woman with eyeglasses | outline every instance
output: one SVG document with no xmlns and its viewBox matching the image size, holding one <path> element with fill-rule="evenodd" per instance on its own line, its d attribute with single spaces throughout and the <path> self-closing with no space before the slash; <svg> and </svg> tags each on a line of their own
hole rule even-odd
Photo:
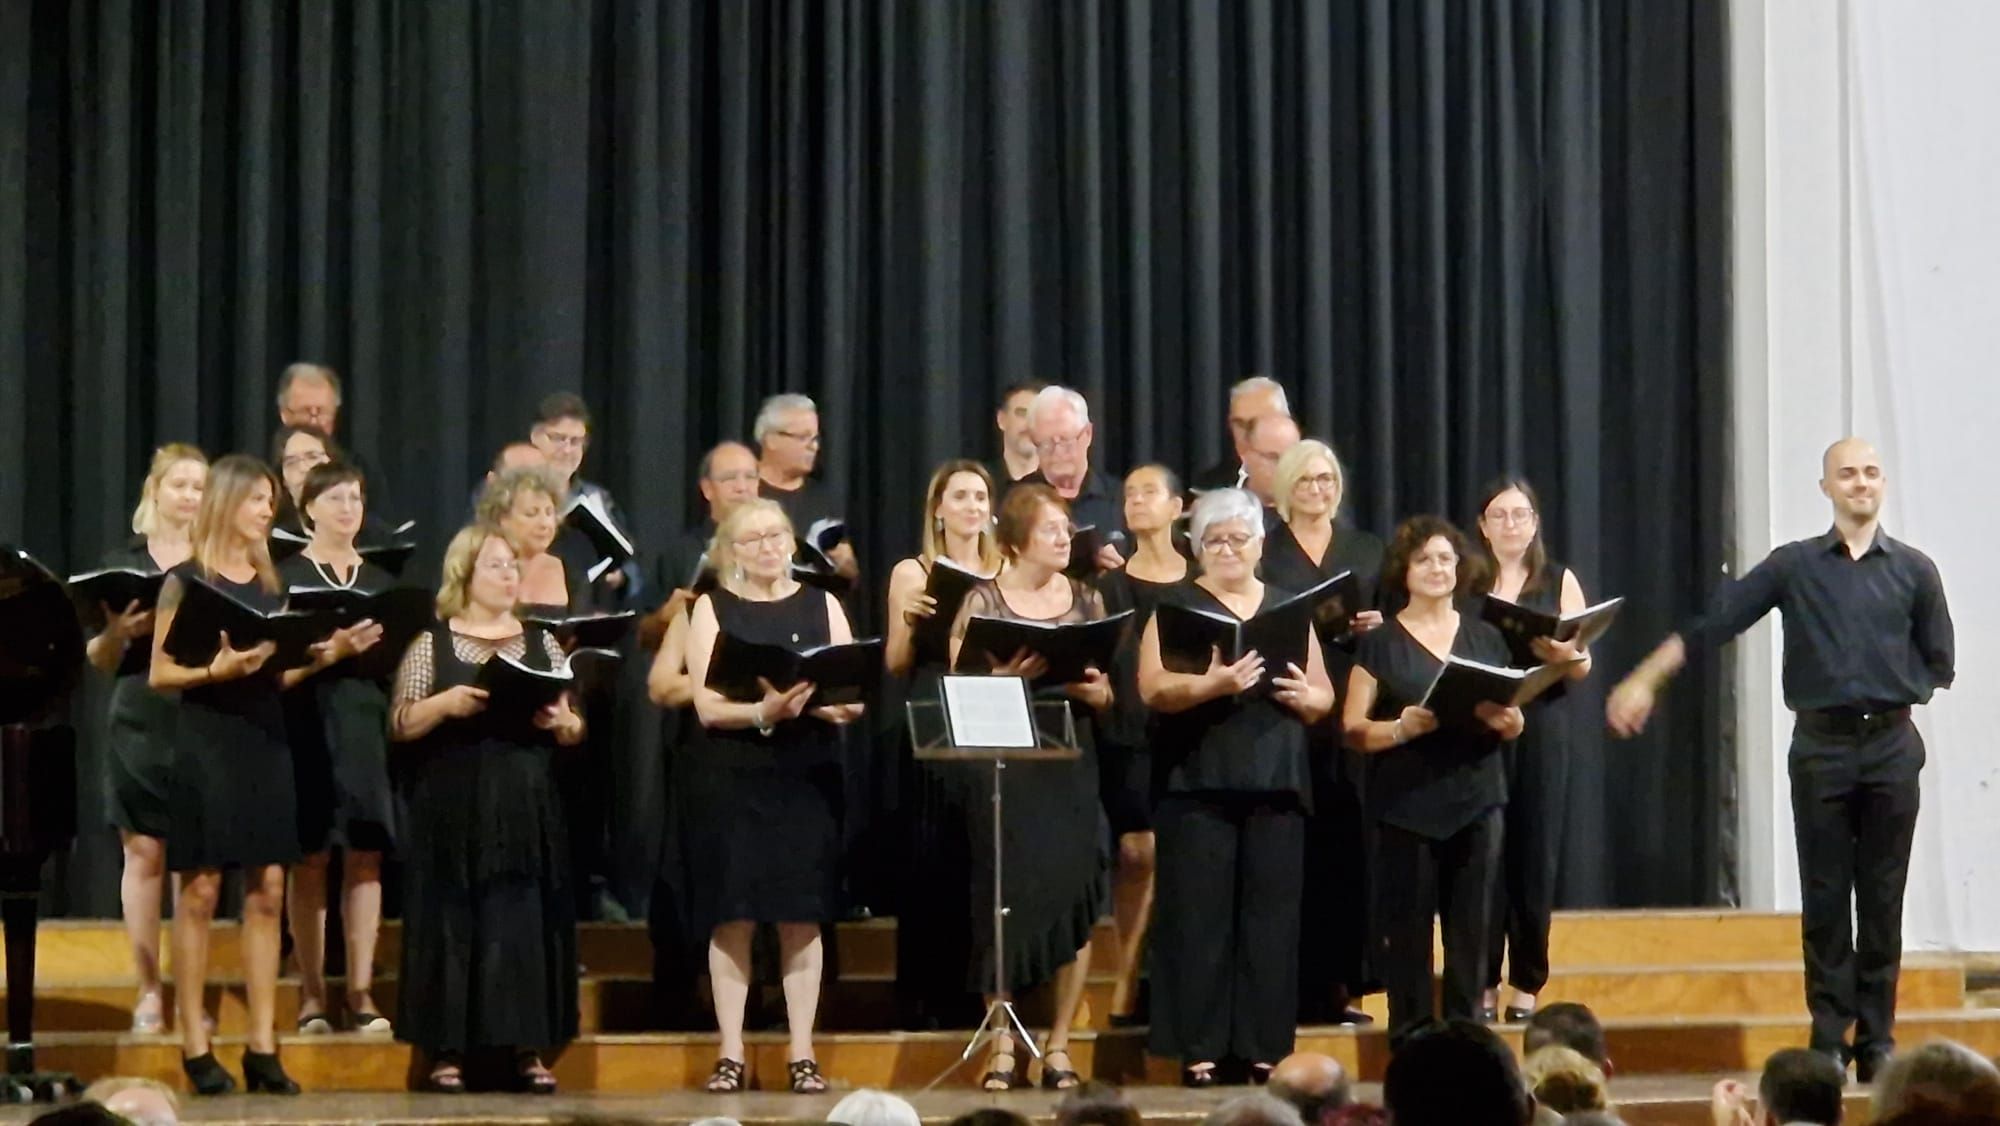
<svg viewBox="0 0 2000 1126">
<path fill-rule="evenodd" d="M 781 690 L 766 683 L 761 700 L 732 701 L 707 685 L 710 662 L 720 635 L 798 650 L 852 641 L 848 620 L 837 598 L 791 577 L 795 532 L 780 506 L 760 498 L 738 506 L 720 521 L 708 555 L 718 563 L 720 584 L 695 603 L 688 630 L 687 669 L 698 726 L 676 766 L 677 859 L 689 935 L 708 935 L 708 963 L 721 1052 L 705 1089 L 728 1094 L 746 1089 L 744 1015 L 752 976 L 751 943 L 758 924 L 773 924 L 777 930 L 789 1028 L 788 1081 L 794 1093 L 818 1093 L 829 1087 L 813 1052 L 813 1032 L 823 973 L 822 925 L 837 918 L 839 903 L 841 769 L 835 732 L 863 716 L 863 704 L 810 706 L 815 686 L 806 680 Z"/>
<path fill-rule="evenodd" d="M 521 611 L 558 616 L 590 607 L 591 594 L 586 576 L 567 567 L 561 555 L 551 550 L 562 527 L 558 515 L 561 489 L 549 471 L 539 466 L 523 466 L 505 470 L 487 482 L 476 504 L 477 519 L 500 530 L 517 551 L 520 576 L 518 595 Z"/>
<path fill-rule="evenodd" d="M 396 1038 L 422 1050 L 430 1066 L 421 1086 L 443 1094 L 466 1091 L 464 1068 L 471 1053 L 509 1054 L 519 1091 L 552 1095 L 557 1085 L 541 1054 L 573 1040 L 578 1028 L 577 946 L 566 829 L 553 775 L 553 758 L 583 741 L 586 728 L 568 693 L 524 718 L 477 686 L 482 666 L 500 658 L 546 672 L 562 665 L 562 652 L 553 635 L 516 617 L 521 578 L 519 556 L 503 532 L 483 523 L 459 531 L 446 550 L 436 605 L 438 620 L 411 643 L 398 666 L 389 733 L 406 765 L 406 821 L 399 841 L 405 876 Z"/>
<path fill-rule="evenodd" d="M 1156 837 L 1152 822 L 1153 790 L 1152 719 L 1137 688 L 1139 638 L 1161 598 L 1191 575 L 1191 565 L 1174 539 L 1183 510 L 1181 481 L 1170 469 L 1156 463 L 1139 466 L 1128 473 L 1123 484 L 1124 521 L 1132 539 L 1132 554 L 1120 568 L 1100 574 L 1095 581 L 1110 615 L 1131 609 L 1135 615 L 1115 661 L 1114 685 L 1117 702 L 1099 743 L 1101 796 L 1116 847 L 1112 882 L 1113 916 L 1117 938 L 1117 978 L 1108 1012 L 1114 1025 L 1143 1024 L 1139 989 L 1145 938 L 1154 910 Z"/>
<path fill-rule="evenodd" d="M 901 874 L 905 897 L 898 907 L 897 988 L 907 1024 L 912 1027 L 956 1027 L 979 991 L 966 989 L 965 966 L 971 959 L 973 917 L 979 908 L 972 898 L 967 875 L 973 865 L 964 826 L 968 806 L 983 799 L 978 778 L 961 764 L 919 761 L 914 758 L 903 708 L 884 706 L 884 723 L 894 726 L 888 737 L 896 749 L 903 786 L 907 855 Z M 935 471 L 926 491 L 920 552 L 891 569 L 884 662 L 891 677 L 906 679 L 908 700 L 937 700 L 940 677 L 949 669 L 949 639 L 919 625 L 956 612 L 957 606 L 941 609 L 925 591 L 933 568 L 946 565 L 990 580 L 1001 567 L 1001 553 L 994 533 L 992 479 L 984 465 L 963 459 L 946 462 Z"/>
<path fill-rule="evenodd" d="M 1301 927 L 1313 941 L 1301 944 L 1301 1022 L 1356 1026 L 1373 1021 L 1352 1002 L 1371 987 L 1367 956 L 1369 934 L 1369 847 L 1362 808 L 1366 768 L 1364 757 L 1343 748 L 1335 725 L 1321 725 L 1310 730 L 1314 812 L 1307 823 Z M 1349 570 L 1357 580 L 1360 611 L 1347 632 L 1318 638 L 1336 696 L 1345 688 L 1358 639 L 1384 621 L 1376 597 L 1385 546 L 1375 534 L 1338 522 L 1344 494 L 1344 469 L 1330 445 L 1308 438 L 1289 447 L 1277 461 L 1273 492 L 1279 522 L 1271 531 L 1259 570 L 1264 580 L 1291 590 L 1303 590 Z"/>
<path fill-rule="evenodd" d="M 273 522 L 273 534 L 281 541 L 274 553 L 285 557 L 311 536 L 300 518 L 300 498 L 308 473 L 317 466 L 340 460 L 339 450 L 323 432 L 308 426 L 288 425 L 280 428 L 272 438 L 270 464 L 277 470 L 282 488 Z"/>
<path fill-rule="evenodd" d="M 1481 1015 L 1495 1020 L 1504 959 L 1514 996 L 1503 1013 L 1509 1024 L 1530 1019 L 1549 976 L 1549 936 L 1569 783 L 1572 703 L 1561 683 L 1526 706 L 1527 733 L 1506 748 L 1507 795 L 1501 875 L 1497 885 Z M 1509 477 L 1492 481 L 1483 491 L 1478 524 L 1482 544 L 1471 592 L 1551 614 L 1575 613 L 1588 605 L 1577 574 L 1549 556 L 1543 537 L 1536 492 L 1525 479 Z M 1589 653 L 1570 643 L 1542 637 L 1534 641 L 1535 656 L 1546 662 L 1584 658 L 1570 670 L 1570 680 L 1580 680 L 1590 672 Z"/>
<path fill-rule="evenodd" d="M 1439 516 L 1420 516 L 1400 524 L 1390 544 L 1382 580 L 1385 600 L 1402 607 L 1385 626 L 1362 637 L 1351 672 L 1341 720 L 1348 747 L 1372 756 L 1366 799 L 1376 841 L 1378 964 L 1389 996 L 1389 1041 L 1394 1048 L 1437 1019 L 1474 1019 L 1479 1004 L 1494 885 L 1498 875 L 1506 784 L 1500 752 L 1503 743 L 1519 738 L 1526 724 L 1521 709 L 1482 703 L 1472 726 L 1444 725 L 1422 703 L 1445 664 L 1454 656 L 1494 665 L 1507 662 L 1508 648 L 1498 629 L 1456 605 L 1472 570 L 1463 533 Z M 1432 978 L 1433 916 L 1442 920 L 1444 958 L 1440 1012 Z"/>
<path fill-rule="evenodd" d="M 1007 915 L 1004 972 L 1010 995 L 1054 978 L 1054 1013 L 1043 1051 L 1042 1087 L 1065 1090 L 1083 1082 L 1067 1048 L 1089 970 L 1091 930 L 1108 905 L 1104 823 L 1092 727 L 1109 713 L 1115 698 L 1107 672 L 1093 668 L 1078 682 L 1039 689 L 1037 695 L 1069 702 L 1083 754 L 1076 760 L 1020 763 L 1009 766 L 1002 848 Z M 1034 680 L 1048 670 L 1046 660 L 1025 650 L 989 669 L 961 659 L 965 631 L 975 615 L 1056 624 L 1100 619 L 1106 615 L 1101 595 L 1083 581 L 1066 577 L 1074 533 L 1068 505 L 1048 484 L 1016 484 L 1004 499 L 995 532 L 1005 563 L 996 578 L 971 590 L 953 622 L 952 667 L 962 673 L 987 672 Z M 975 958 L 967 967 L 967 986 L 992 995 L 996 950 L 990 908 L 994 883 L 991 803 L 971 802 L 965 824 L 973 867 L 971 884 Z M 1012 1036 L 995 1036 L 981 1088 L 992 1091 L 1013 1089 L 1024 1081 Z"/>
<path fill-rule="evenodd" d="M 1307 637 L 1307 667 L 1269 668 L 1254 650 L 1233 661 L 1213 650 L 1203 673 L 1173 672 L 1165 666 L 1157 613 L 1140 643 L 1138 685 L 1148 707 L 1158 714 L 1155 769 L 1162 791 L 1153 814 L 1158 840 L 1158 914 L 1155 924 L 1150 1052 L 1182 1061 L 1185 1086 L 1211 1087 L 1223 1062 L 1242 1064 L 1257 1083 L 1292 1049 L 1296 1024 L 1301 852 L 1311 797 L 1306 728 L 1330 715 L 1335 699 L 1317 639 Z M 1189 529 L 1197 548 L 1201 576 L 1166 593 L 1162 602 L 1246 620 L 1294 593 L 1256 577 L 1264 540 L 1263 505 L 1248 491 L 1223 488 L 1203 494 L 1194 507 Z"/>
<path fill-rule="evenodd" d="M 321 1034 L 335 1030 L 325 977 L 328 875 L 331 847 L 342 846 L 342 919 L 345 938 L 347 1028 L 382 1035 L 392 1028 L 372 999 L 372 971 L 382 907 L 381 869 L 383 853 L 391 846 L 395 821 L 387 765 L 388 700 L 384 682 L 360 672 L 353 660 L 342 660 L 286 694 L 287 727 L 293 751 L 303 859 L 292 868 L 288 911 L 301 983 L 297 1026 L 300 1033 Z M 298 497 L 298 514 L 312 540 L 278 570 L 287 590 L 340 588 L 375 594 L 395 585 L 387 571 L 363 559 L 355 545 L 365 511 L 365 481 L 358 467 L 327 461 L 308 471 Z M 382 639 L 381 625 L 363 620 L 353 629 L 353 655 L 369 651 Z"/>
</svg>

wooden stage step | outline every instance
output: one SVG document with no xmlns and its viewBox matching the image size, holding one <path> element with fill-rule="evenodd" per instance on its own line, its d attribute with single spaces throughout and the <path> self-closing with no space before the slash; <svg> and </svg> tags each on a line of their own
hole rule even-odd
<svg viewBox="0 0 2000 1126">
<path fill-rule="evenodd" d="M 1622 1076 L 1707 1075 L 1755 1071 L 1772 1051 L 1807 1043 L 1808 1023 L 1799 1017 L 1607 1020 L 1608 1049 Z M 554 1063 L 565 1089 L 606 1093 L 687 1090 L 705 1079 L 717 1052 L 713 1034 L 598 1035 L 582 1037 Z M 846 1085 L 907 1089 L 924 1087 L 954 1064 L 967 1039 L 959 1033 L 854 1033 L 822 1035 L 815 1043 L 824 1070 Z M 412 1052 L 405 1044 L 353 1035 L 281 1038 L 286 1067 L 308 1090 L 403 1091 L 411 1076 Z M 181 1086 L 178 1043 L 171 1037 L 71 1032 L 37 1037 L 41 1065 L 89 1076 L 136 1073 Z M 1074 1057 L 1083 1072 L 1126 1084 L 1172 1085 L 1176 1078 L 1175 1063 L 1146 1056 L 1142 1030 L 1081 1032 L 1072 1039 Z M 1907 1012 L 1898 1019 L 1898 1040 L 1909 1045 L 1944 1036 L 1964 1043 L 1986 1056 L 2000 1054 L 2000 1011 Z M 1364 1080 L 1379 1080 L 1389 1054 L 1386 1039 L 1379 1031 L 1307 1027 L 1299 1032 L 1298 1048 L 1331 1054 Z M 782 1034 L 766 1033 L 749 1037 L 751 1082 L 759 1089 L 779 1089 L 785 1081 L 786 1043 Z M 218 1037 L 218 1055 L 233 1068 L 241 1052 L 240 1038 Z M 946 1083 L 966 1087 L 978 1072 L 969 1063 Z M 1501 1030 L 1518 1051 L 1520 1029 Z"/>
</svg>

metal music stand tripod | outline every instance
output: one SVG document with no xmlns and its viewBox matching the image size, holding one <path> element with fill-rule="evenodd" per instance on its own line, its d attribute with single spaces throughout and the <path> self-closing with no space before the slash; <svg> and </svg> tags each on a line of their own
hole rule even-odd
<svg viewBox="0 0 2000 1126">
<path fill-rule="evenodd" d="M 1019 691 L 1022 713 L 1032 730 L 1032 737 L 999 747 L 983 739 L 962 742 L 954 737 L 966 724 L 955 723 L 945 685 L 941 682 L 938 699 L 908 701 L 906 708 L 914 756 L 917 760 L 990 764 L 991 783 L 993 883 L 992 894 L 993 956 L 993 1000 L 956 1063 L 932 1081 L 932 1086 L 969 1059 L 988 1040 L 1009 1034 L 1019 1037 L 1029 1053 L 1038 1060 L 1042 1053 L 1010 999 L 1006 974 L 1005 922 L 1008 911 L 1004 895 L 1004 776 L 1009 762 L 1074 760 L 1080 756 L 1072 714 L 1065 700 L 1033 700 L 1022 678 L 981 676 L 948 679 L 976 680 L 991 684 L 1010 683 Z"/>
</svg>

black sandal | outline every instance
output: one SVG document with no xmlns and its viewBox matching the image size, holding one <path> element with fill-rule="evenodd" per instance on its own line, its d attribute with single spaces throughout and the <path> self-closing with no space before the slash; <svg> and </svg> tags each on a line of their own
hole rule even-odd
<svg viewBox="0 0 2000 1126">
<path fill-rule="evenodd" d="M 721 1094 L 741 1092 L 744 1086 L 745 1065 L 743 1061 L 726 1058 L 719 1058 L 704 1088 L 707 1092 Z"/>
<path fill-rule="evenodd" d="M 1083 1079 L 1078 1072 L 1072 1069 L 1057 1068 L 1049 1062 L 1056 1055 L 1071 1056 L 1067 1049 L 1057 1049 L 1045 1053 L 1043 1059 L 1043 1068 L 1040 1083 L 1041 1087 L 1048 1090 L 1066 1090 L 1079 1086 Z"/>
<path fill-rule="evenodd" d="M 1184 1066 L 1181 1072 L 1182 1087 L 1193 1089 L 1204 1089 L 1213 1087 L 1217 1084 L 1216 1065 L 1211 1061 L 1204 1061 Z"/>
<path fill-rule="evenodd" d="M 517 1081 L 520 1092 L 536 1095 L 552 1095 L 556 1093 L 558 1085 L 556 1078 L 540 1059 L 538 1053 L 522 1052 L 517 1055 Z"/>
<path fill-rule="evenodd" d="M 466 1090 L 462 1065 L 456 1056 L 442 1054 L 433 1061 L 432 1068 L 421 1084 L 423 1090 L 434 1093 L 449 1094 L 463 1094 Z"/>
<path fill-rule="evenodd" d="M 1266 1086 L 1276 1066 L 1270 1063 L 1257 1062 L 1250 1065 L 1248 1077 L 1251 1083 L 1256 1086 Z"/>
<path fill-rule="evenodd" d="M 994 1054 L 991 1058 L 995 1065 L 980 1078 L 980 1086 L 982 1090 L 990 1092 L 1002 1092 L 1014 1089 L 1018 1085 L 1017 1074 L 1018 1064 L 1015 1054 L 1011 1051 Z M 1007 1067 L 1003 1069 L 997 1066 L 998 1062 L 1003 1059 L 1007 1061 Z"/>
<path fill-rule="evenodd" d="M 807 1058 L 789 1061 L 787 1065 L 791 1092 L 802 1094 L 823 1093 L 829 1086 L 815 1059 Z"/>
</svg>

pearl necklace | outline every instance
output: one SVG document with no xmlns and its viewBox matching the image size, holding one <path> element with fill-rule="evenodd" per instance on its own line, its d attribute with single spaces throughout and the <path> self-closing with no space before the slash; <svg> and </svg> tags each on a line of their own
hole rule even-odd
<svg viewBox="0 0 2000 1126">
<path fill-rule="evenodd" d="M 344 582 L 335 577 L 336 572 L 330 570 L 328 566 L 322 564 L 316 559 L 306 556 L 316 571 L 328 586 L 341 589 L 351 589 L 359 577 L 361 566 L 357 564 Z"/>
</svg>

